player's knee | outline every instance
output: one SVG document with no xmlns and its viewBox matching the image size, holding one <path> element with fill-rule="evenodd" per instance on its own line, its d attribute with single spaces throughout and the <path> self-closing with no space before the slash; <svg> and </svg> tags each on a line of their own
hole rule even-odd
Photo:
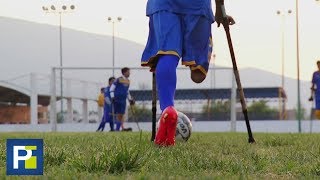
<svg viewBox="0 0 320 180">
<path fill-rule="evenodd" d="M 169 77 L 176 74 L 176 68 L 178 64 L 180 58 L 174 55 L 164 55 L 159 58 L 156 70 L 157 75 L 163 76 L 167 76 Z"/>
<path fill-rule="evenodd" d="M 196 83 L 200 83 L 204 81 L 206 77 L 206 75 L 199 70 L 197 68 L 196 70 L 192 70 L 191 73 L 191 77 L 192 81 Z"/>
<path fill-rule="evenodd" d="M 123 120 L 123 115 L 121 114 L 120 113 L 117 117 L 118 120 L 121 121 Z"/>
<path fill-rule="evenodd" d="M 156 71 L 156 74 L 160 76 L 165 77 L 171 78 L 172 75 L 175 75 L 176 71 L 176 67 L 174 66 L 162 66 L 158 64 Z"/>
</svg>

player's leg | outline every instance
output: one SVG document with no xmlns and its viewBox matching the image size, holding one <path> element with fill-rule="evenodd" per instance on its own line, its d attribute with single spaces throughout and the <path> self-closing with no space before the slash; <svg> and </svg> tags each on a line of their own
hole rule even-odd
<svg viewBox="0 0 320 180">
<path fill-rule="evenodd" d="M 122 127 L 122 117 L 124 117 L 120 114 L 117 114 L 116 116 L 116 120 L 115 125 L 116 123 L 116 129 L 114 130 L 119 131 L 120 131 L 121 127 Z"/>
<path fill-rule="evenodd" d="M 121 127 L 122 131 L 132 131 L 132 128 L 128 127 L 129 128 L 125 128 L 124 123 L 125 118 L 124 120 L 125 115 L 124 117 L 126 110 L 127 107 L 126 100 L 124 100 L 122 101 L 121 110 L 121 114 L 122 112 L 121 117 L 122 115 L 121 120 L 121 124 L 122 122 Z"/>
<path fill-rule="evenodd" d="M 123 125 L 124 115 L 122 114 L 118 114 L 117 117 L 117 119 L 120 123 L 120 129 L 119 130 L 124 128 Z"/>
<path fill-rule="evenodd" d="M 103 132 L 105 127 L 106 122 L 104 120 L 102 123 L 101 132 Z"/>
<path fill-rule="evenodd" d="M 119 110 L 121 107 L 121 103 L 120 105 L 119 101 L 115 101 L 114 104 L 114 115 L 115 123 L 114 121 L 115 125 L 115 131 L 120 131 L 121 125 L 121 121 L 119 119 L 122 117 L 119 117 L 119 114 L 120 110 Z"/>
<path fill-rule="evenodd" d="M 184 53 L 182 59 L 182 64 L 189 66 L 191 70 L 191 79 L 196 83 L 201 83 L 206 77 L 206 76 L 211 58 L 212 50 L 211 25 L 211 22 L 206 18 L 201 16 L 193 15 L 186 15 L 183 19 L 184 24 L 183 28 L 184 30 L 183 47 Z"/>
<path fill-rule="evenodd" d="M 115 131 L 120 131 L 121 125 L 122 124 L 121 121 L 117 120 L 116 121 L 115 123 L 116 127 Z"/>
<path fill-rule="evenodd" d="M 320 93 L 316 92 L 315 93 L 315 107 L 316 105 L 315 110 L 315 118 L 319 120 L 320 120 Z"/>
<path fill-rule="evenodd" d="M 122 99 L 124 100 L 118 100 L 116 104 L 117 104 L 115 111 L 117 115 L 117 119 L 116 128 L 117 131 L 120 131 L 120 127 L 123 131 L 125 129 L 124 126 L 124 115 L 126 107 L 126 99 Z"/>
<path fill-rule="evenodd" d="M 155 143 L 158 145 L 174 145 L 175 141 L 175 136 L 177 120 L 177 113 L 174 107 L 174 96 L 176 88 L 177 80 L 176 70 L 180 57 L 178 54 L 182 54 L 181 47 L 182 34 L 180 16 L 176 14 L 166 12 L 164 13 L 160 13 L 154 16 L 154 21 L 156 22 L 154 26 L 157 36 L 160 36 L 159 40 L 161 44 L 160 50 L 168 50 L 167 54 L 163 54 L 158 56 L 158 60 L 156 68 L 156 79 L 159 99 L 162 112 L 159 122 L 159 127 L 155 139 Z"/>
<path fill-rule="evenodd" d="M 110 131 L 114 131 L 114 125 L 113 118 L 112 105 L 105 105 L 104 110 L 104 114 L 105 118 L 103 119 L 105 120 L 104 124 L 105 122 L 104 127 L 106 123 L 109 123 L 110 127 Z"/>
<path fill-rule="evenodd" d="M 101 130 L 102 128 L 105 115 L 104 113 L 103 116 L 99 125 L 98 129 L 95 131 L 97 132 Z"/>
<path fill-rule="evenodd" d="M 176 72 L 176 68 L 179 61 L 179 57 L 172 55 L 163 55 L 159 57 L 158 63 L 156 69 L 156 79 L 161 110 L 163 111 L 160 119 L 158 132 L 156 133 L 155 144 L 174 145 L 175 132 L 176 130 L 177 114 L 174 108 L 174 96 L 176 88 L 177 79 Z"/>
<path fill-rule="evenodd" d="M 174 106 L 174 96 L 176 88 L 177 80 L 176 69 L 180 58 L 174 55 L 163 55 L 159 57 L 158 63 L 156 69 L 156 79 L 157 85 L 160 104 L 160 107 L 162 111 L 166 108 L 170 106 Z"/>
<path fill-rule="evenodd" d="M 162 145 L 167 145 L 168 137 L 168 130 L 172 131 L 173 128 L 175 133 L 177 119 L 175 115 L 176 113 L 173 106 L 174 104 L 174 94 L 176 87 L 176 68 L 179 60 L 182 54 L 182 42 L 181 19 L 180 15 L 165 11 L 161 11 L 152 15 L 150 18 L 149 27 L 149 35 L 147 44 L 142 56 L 142 60 L 141 64 L 144 66 L 149 66 L 156 71 L 157 86 L 159 95 L 159 99 L 162 112 L 159 122 L 159 127 L 155 139 L 155 144 Z M 174 144 L 174 135 L 172 140 L 170 140 L 169 146 Z M 174 126 L 174 127 L 168 129 L 167 125 Z M 168 123 L 169 121 L 175 122 L 173 123 Z M 168 138 L 172 139 L 172 137 Z"/>
<path fill-rule="evenodd" d="M 108 107 L 106 106 L 104 106 L 104 113 L 101 123 L 101 131 L 104 131 L 105 125 L 107 121 L 109 115 L 107 114 L 109 114 Z"/>
<path fill-rule="evenodd" d="M 114 131 L 114 124 L 112 111 L 112 107 L 110 105 L 108 110 L 106 122 L 109 122 L 110 130 L 110 131 Z"/>
<path fill-rule="evenodd" d="M 106 117 L 105 118 L 105 123 L 106 123 L 108 122 L 110 127 L 110 131 L 114 131 L 114 122 L 113 117 L 112 106 L 114 105 L 106 105 L 106 108 L 104 109 L 104 113 Z"/>
<path fill-rule="evenodd" d="M 122 130 L 126 129 L 124 127 L 124 116 L 126 108 L 126 99 L 125 99 L 121 101 L 121 106 L 119 112 L 119 119 L 121 123 L 121 130 Z"/>
</svg>

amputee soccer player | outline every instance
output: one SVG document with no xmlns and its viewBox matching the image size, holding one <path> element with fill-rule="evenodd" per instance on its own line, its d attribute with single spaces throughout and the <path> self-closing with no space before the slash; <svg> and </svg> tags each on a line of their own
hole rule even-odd
<svg viewBox="0 0 320 180">
<path fill-rule="evenodd" d="M 123 124 L 125 111 L 126 109 L 126 102 L 127 98 L 130 102 L 130 106 L 134 104 L 134 101 L 129 92 L 130 80 L 128 79 L 130 75 L 130 69 L 126 67 L 121 69 L 122 75 L 121 77 L 117 78 L 111 86 L 110 89 L 110 95 L 114 105 L 114 111 L 117 116 L 116 127 L 116 131 L 119 131 L 121 126 L 123 131 L 129 130 L 131 128 L 126 129 Z"/>
<path fill-rule="evenodd" d="M 160 124 L 155 139 L 155 144 L 162 146 L 169 146 L 175 144 L 175 135 L 177 120 L 177 113 L 174 107 L 174 97 L 177 81 L 176 70 L 180 57 L 182 60 L 182 64 L 190 67 L 191 73 L 191 79 L 196 83 L 201 83 L 206 77 L 211 56 L 212 47 L 211 25 L 215 20 L 219 26 L 223 19 L 222 12 L 220 7 L 224 4 L 224 0 L 215 0 L 216 4 L 216 13 L 214 17 L 211 6 L 211 0 L 148 0 L 147 5 L 146 14 L 149 18 L 149 34 L 148 41 L 142 56 L 141 65 L 150 67 L 152 71 L 155 71 L 161 111 Z M 231 16 L 226 16 L 230 25 L 235 23 Z"/>
<path fill-rule="evenodd" d="M 101 128 L 101 131 L 103 131 L 105 127 L 106 122 L 109 122 L 110 127 L 110 131 L 114 131 L 114 124 L 112 116 L 112 106 L 110 92 L 110 88 L 113 83 L 115 79 L 114 77 L 110 77 L 108 81 L 108 86 L 106 88 L 105 87 L 103 92 L 104 98 L 103 115 L 103 117 L 98 129 L 97 130 L 98 132 Z"/>
<path fill-rule="evenodd" d="M 313 93 L 314 91 L 315 97 L 315 117 L 318 119 L 320 119 L 320 61 L 317 61 L 317 64 L 318 70 L 313 73 L 312 80 L 312 85 L 311 89 Z"/>
</svg>

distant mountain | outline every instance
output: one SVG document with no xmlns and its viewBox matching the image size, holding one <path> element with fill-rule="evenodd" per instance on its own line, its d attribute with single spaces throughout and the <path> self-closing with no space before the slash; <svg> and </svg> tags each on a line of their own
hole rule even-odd
<svg viewBox="0 0 320 180">
<path fill-rule="evenodd" d="M 0 27 L 1 31 L 0 36 L 0 80 L 4 80 L 32 72 L 36 73 L 49 74 L 51 66 L 58 66 L 60 61 L 59 56 L 59 31 L 58 27 L 49 25 L 19 20 L 8 18 L 0 17 Z M 62 36 L 63 40 L 63 66 L 112 67 L 112 37 L 88 33 L 70 29 L 63 28 Z M 178 71 L 178 88 L 220 88 L 231 87 L 231 70 L 220 70 L 210 71 L 205 82 L 199 85 L 191 82 L 188 69 Z M 143 45 L 123 39 L 115 38 L 115 56 L 116 66 L 139 67 L 141 54 L 143 50 Z M 254 68 L 246 68 L 240 70 L 241 79 L 244 87 L 279 87 L 281 83 L 281 76 L 267 71 Z M 64 77 L 70 77 L 80 79 L 105 83 L 108 77 L 112 75 L 112 71 L 102 70 L 93 70 L 71 71 L 64 71 Z M 151 88 L 151 75 L 146 67 L 144 70 L 132 70 L 132 88 L 135 89 Z M 297 97 L 297 84 L 295 79 L 285 77 L 285 87 L 288 97 L 288 107 L 292 108 L 296 107 Z M 310 95 L 310 82 L 301 81 L 301 100 L 304 107 L 310 109 L 310 104 L 307 100 Z M 116 69 L 116 77 L 121 73 Z M 24 82 L 26 86 L 30 82 Z M 47 82 L 45 86 L 49 86 Z"/>
<path fill-rule="evenodd" d="M 60 61 L 59 50 L 59 28 L 55 26 L 8 18 L 0 17 L 0 27 L 1 31 L 0 36 L 0 60 L 1 64 L 0 69 L 0 79 L 2 80 L 19 75 L 24 73 L 33 72 L 47 73 L 50 72 L 50 67 L 59 65 Z M 83 66 L 100 67 L 98 66 L 108 67 L 112 67 L 112 37 L 94 34 L 63 28 L 62 32 L 63 52 L 63 66 Z M 115 66 L 127 66 L 136 67 L 140 65 L 140 58 L 143 46 L 134 42 L 118 38 L 115 38 Z"/>
<path fill-rule="evenodd" d="M 241 78 L 243 81 L 243 86 L 246 87 L 259 87 L 276 86 L 280 87 L 281 85 L 281 76 L 267 71 L 254 68 L 246 68 L 240 70 Z M 286 77 L 285 78 L 284 88 L 287 94 L 288 102 L 287 106 L 289 107 L 287 108 L 296 108 L 297 106 L 297 80 L 292 78 Z M 300 81 L 301 103 L 304 108 L 308 111 L 309 111 L 311 107 L 311 103 L 307 100 L 310 96 L 310 92 L 311 82 L 305 81 Z"/>
</svg>

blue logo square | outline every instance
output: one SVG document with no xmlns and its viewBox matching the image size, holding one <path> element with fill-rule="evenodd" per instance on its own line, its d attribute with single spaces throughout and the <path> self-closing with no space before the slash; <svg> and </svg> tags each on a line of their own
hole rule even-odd
<svg viewBox="0 0 320 180">
<path fill-rule="evenodd" d="M 7 139 L 6 147 L 8 148 L 6 150 L 7 154 L 6 167 L 6 171 L 7 175 L 43 175 L 43 139 Z"/>
</svg>

